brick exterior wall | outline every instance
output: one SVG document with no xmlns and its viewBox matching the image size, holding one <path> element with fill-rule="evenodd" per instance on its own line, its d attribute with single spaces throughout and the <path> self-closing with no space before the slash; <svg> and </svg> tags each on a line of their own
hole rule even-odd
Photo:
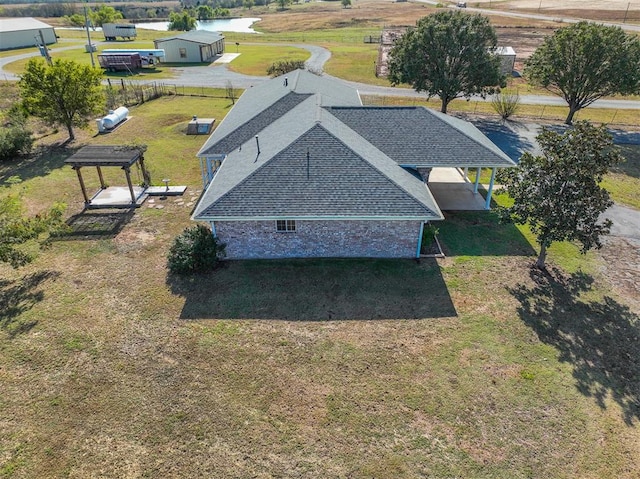
<svg viewBox="0 0 640 479">
<path fill-rule="evenodd" d="M 276 232 L 276 221 L 235 221 L 215 222 L 215 230 L 219 239 L 226 244 L 227 259 L 257 259 L 329 257 L 415 258 L 421 221 L 347 221 L 343 220 L 329 221 L 296 221 L 296 232 Z"/>
</svg>

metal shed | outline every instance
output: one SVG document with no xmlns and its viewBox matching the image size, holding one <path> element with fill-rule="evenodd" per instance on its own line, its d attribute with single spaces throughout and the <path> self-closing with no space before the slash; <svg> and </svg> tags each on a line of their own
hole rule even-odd
<svg viewBox="0 0 640 479">
<path fill-rule="evenodd" d="M 55 31 L 53 27 L 36 19 L 28 17 L 29 18 L 6 18 L 0 19 L 0 50 L 5 50 L 35 46 L 41 44 L 39 33 L 41 30 L 45 44 L 53 44 L 57 42 Z"/>
<path fill-rule="evenodd" d="M 501 59 L 501 72 L 504 74 L 510 75 L 515 68 L 516 52 L 512 47 L 508 46 L 502 46 L 500 47 L 496 47 L 495 52 Z"/>
<path fill-rule="evenodd" d="M 146 198 L 146 192 L 150 179 L 144 164 L 143 152 L 140 148 L 124 146 L 85 146 L 65 161 L 65 164 L 70 164 L 77 174 L 84 199 L 86 208 L 128 208 L 140 206 Z M 107 186 L 104 181 L 101 168 L 106 166 L 119 167 L 125 172 L 127 187 Z M 99 177 L 101 188 L 89 199 L 81 171 L 82 167 L 95 166 Z M 136 164 L 140 166 L 143 182 L 142 186 L 133 186 L 131 176 L 131 167 Z"/>
<path fill-rule="evenodd" d="M 171 37 L 154 40 L 155 49 L 165 49 L 165 55 L 164 62 L 175 63 L 194 63 L 209 62 L 213 61 L 216 56 L 224 53 L 225 44 L 223 35 L 219 33 L 200 30 L 195 30 Z"/>
</svg>

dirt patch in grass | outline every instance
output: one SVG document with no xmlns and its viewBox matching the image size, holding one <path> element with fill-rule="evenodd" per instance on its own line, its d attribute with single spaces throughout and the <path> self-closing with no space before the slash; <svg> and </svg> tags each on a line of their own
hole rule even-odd
<svg viewBox="0 0 640 479">
<path fill-rule="evenodd" d="M 636 311 L 640 311 L 640 241 L 627 238 L 607 237 L 600 254 L 603 259 L 602 267 L 604 274 L 613 290 L 617 293 L 629 299 L 634 304 Z"/>
</svg>

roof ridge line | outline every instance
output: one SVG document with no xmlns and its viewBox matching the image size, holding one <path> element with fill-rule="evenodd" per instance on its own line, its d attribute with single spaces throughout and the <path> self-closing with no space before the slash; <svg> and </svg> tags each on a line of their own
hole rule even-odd
<svg viewBox="0 0 640 479">
<path fill-rule="evenodd" d="M 380 174 L 406 195 L 414 202 L 418 204 L 423 209 L 434 215 L 438 214 L 426 206 L 416 198 L 413 194 L 382 171 L 369 160 L 361 155 L 330 131 L 325 128 L 324 125 L 318 124 L 315 126 L 322 128 L 330 135 L 361 159 L 372 168 Z M 335 119 L 345 128 L 351 131 L 378 152 L 389 161 L 390 166 L 396 166 L 403 172 L 410 175 L 410 174 L 396 162 L 370 142 L 369 141 L 340 120 L 334 116 Z M 423 186 L 430 192 L 426 184 Z"/>
</svg>

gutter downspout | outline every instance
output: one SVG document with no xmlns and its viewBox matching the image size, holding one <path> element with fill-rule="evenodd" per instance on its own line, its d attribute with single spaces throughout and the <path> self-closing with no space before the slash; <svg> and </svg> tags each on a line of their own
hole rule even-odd
<svg viewBox="0 0 640 479">
<path fill-rule="evenodd" d="M 423 221 L 420 225 L 419 237 L 418 239 L 416 253 L 416 258 L 420 259 L 420 253 L 423 235 L 424 226 L 424 222 Z"/>
<path fill-rule="evenodd" d="M 210 223 L 213 237 L 217 237 L 215 226 L 215 225 L 214 221 L 211 221 Z"/>
</svg>

